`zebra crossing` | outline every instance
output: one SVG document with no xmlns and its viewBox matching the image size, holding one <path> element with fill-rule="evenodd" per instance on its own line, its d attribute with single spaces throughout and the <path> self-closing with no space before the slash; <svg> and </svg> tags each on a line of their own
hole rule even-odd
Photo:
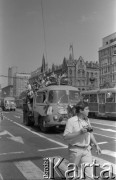
<svg viewBox="0 0 116 180">
<path fill-rule="evenodd" d="M 42 161 L 25 160 L 17 161 L 12 162 L 12 169 L 13 170 L 9 171 L 8 179 L 6 177 L 4 178 L 5 173 L 6 172 L 2 173 L 0 168 L 0 180 L 30 180 L 44 180 L 47 178 L 44 178 L 45 172 L 43 164 L 44 163 L 44 159 L 40 160 Z M 66 173 L 68 163 L 69 163 L 67 159 L 64 159 L 62 157 L 58 156 L 53 156 L 55 157 L 48 157 L 52 159 L 54 158 L 55 160 L 54 162 L 56 165 L 59 159 L 63 159 L 63 161 L 62 162 L 59 166 L 59 168 L 63 173 L 65 177 L 65 171 Z M 108 164 L 109 162 L 105 160 L 93 156 L 93 159 L 96 159 L 97 163 L 100 164 L 100 168 L 104 169 L 103 166 L 104 164 Z M 115 174 L 116 176 L 116 165 L 112 163 L 111 164 L 113 168 L 113 174 Z M 13 177 L 13 172 L 17 172 L 18 171 L 17 177 L 16 174 Z M 55 174 L 56 178 L 56 179 L 60 178 L 58 174 Z M 10 175 L 11 173 L 12 175 L 12 177 L 10 177 Z M 20 175 L 19 177 L 18 175 L 19 173 Z"/>
</svg>

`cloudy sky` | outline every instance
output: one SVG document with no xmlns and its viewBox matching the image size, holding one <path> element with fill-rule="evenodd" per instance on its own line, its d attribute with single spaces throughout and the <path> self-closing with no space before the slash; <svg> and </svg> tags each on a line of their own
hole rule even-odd
<svg viewBox="0 0 116 180">
<path fill-rule="evenodd" d="M 98 50 L 102 45 L 102 38 L 116 32 L 116 0 L 0 0 L 0 75 L 8 75 L 8 66 L 17 66 L 19 72 L 24 72 L 28 73 L 32 71 L 41 66 L 43 53 L 45 54 L 46 61 L 50 68 L 52 63 L 57 65 L 62 63 L 64 57 L 69 58 L 69 47 L 71 42 L 73 44 L 74 54 L 75 59 L 77 59 L 81 56 L 87 61 L 98 61 Z M 7 85 L 7 78 L 3 77 L 0 77 L 0 83 L 3 87 Z M 43 10 L 43 17 L 42 14 L 42 8 Z"/>
</svg>

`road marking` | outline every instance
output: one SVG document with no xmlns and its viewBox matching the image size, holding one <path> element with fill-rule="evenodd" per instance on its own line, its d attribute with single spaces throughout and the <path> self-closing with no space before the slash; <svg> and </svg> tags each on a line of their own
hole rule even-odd
<svg viewBox="0 0 116 180">
<path fill-rule="evenodd" d="M 99 142 L 96 144 L 105 144 L 109 142 L 107 142 Z"/>
<path fill-rule="evenodd" d="M 0 180 L 3 180 L 3 178 L 0 172 Z"/>
<path fill-rule="evenodd" d="M 27 127 L 24 127 L 24 126 L 16 122 L 12 122 L 32 133 L 35 134 L 38 136 L 43 138 L 49 140 L 50 142 L 53 142 L 63 147 L 68 147 L 67 145 L 63 144 L 64 143 L 59 142 L 50 138 L 47 138 L 47 137 L 38 133 L 34 132 L 29 129 Z M 103 162 L 106 162 L 105 160 L 99 158 L 99 160 L 103 161 Z M 109 138 L 111 138 L 111 137 L 103 135 L 104 136 Z M 93 133 L 98 135 L 101 135 L 102 136 L 101 134 Z M 110 162 L 107 161 L 107 163 L 110 163 L 111 164 Z M 112 138 L 112 139 L 115 139 L 115 138 Z M 96 158 L 96 157 L 93 157 Z M 112 163 L 113 164 L 113 163 Z M 114 165 L 113 165 L 114 166 Z M 116 168 L 116 167 L 115 168 Z"/>
<path fill-rule="evenodd" d="M 1 137 L 2 135 L 6 135 L 7 134 L 5 130 L 1 132 L 0 133 Z"/>
<path fill-rule="evenodd" d="M 31 132 L 41 137 L 46 138 L 48 137 L 43 136 L 38 133 L 33 132 L 29 129 L 22 125 L 18 123 L 13 121 L 14 120 L 7 119 L 10 121 L 11 121 L 21 127 L 29 131 L 30 132 Z M 116 140 L 116 138 L 115 137 L 111 137 L 109 136 L 96 133 L 94 133 L 94 134 L 106 137 L 108 137 L 108 138 Z M 60 143 L 59 145 L 62 144 L 61 146 L 64 146 L 63 143 L 57 142 Z M 55 141 L 51 139 L 50 141 L 54 142 L 53 141 L 56 143 L 56 141 Z M 49 137 L 48 139 L 50 139 Z"/>
<path fill-rule="evenodd" d="M 7 134 L 11 137 L 7 137 L 7 138 L 20 143 L 24 144 L 24 142 L 22 138 L 23 137 L 17 136 L 17 137 L 13 135 L 9 132 L 6 130 L 2 131 L 4 132 L 0 132 L 0 135 L 7 135 Z"/>
<path fill-rule="evenodd" d="M 40 149 L 37 151 L 46 151 L 53 150 L 64 149 L 68 147 L 55 147 L 53 148 Z"/>
<path fill-rule="evenodd" d="M 51 142 L 52 142 L 64 147 L 66 147 L 68 146 L 62 143 L 47 137 L 41 134 L 37 133 L 26 127 L 16 122 L 12 122 L 15 124 L 16 124 L 21 127 L 32 133 L 37 135 L 38 136 L 48 140 Z"/>
<path fill-rule="evenodd" d="M 106 135 L 104 135 L 97 133 L 92 133 L 100 136 L 102 136 L 112 139 L 116 140 L 116 138 L 115 137 L 111 137 Z"/>
<path fill-rule="evenodd" d="M 42 149 L 38 149 L 38 151 L 45 151 L 53 150 L 57 149 L 55 150 L 60 149 L 65 149 L 69 147 L 67 146 L 65 147 L 60 147 L 48 148 Z M 104 144 L 109 142 L 99 142 L 96 144 Z"/>
<path fill-rule="evenodd" d="M 6 119 L 7 120 L 11 121 L 12 122 L 14 121 L 8 118 L 9 117 L 4 116 Z"/>
<path fill-rule="evenodd" d="M 100 153 L 111 156 L 115 158 L 116 158 L 116 152 L 109 150 L 102 150 L 102 152 Z"/>
<path fill-rule="evenodd" d="M 25 152 L 24 151 L 21 151 L 17 152 L 10 152 L 4 153 L 0 153 L 0 156 L 5 155 L 17 154 L 21 154 Z"/>
<path fill-rule="evenodd" d="M 116 165 L 112 163 L 97 157 L 93 156 L 92 156 L 94 161 L 95 159 L 97 164 L 98 163 L 100 166 L 100 168 L 104 169 L 104 165 L 107 164 L 107 165 L 111 165 L 113 169 L 113 173 L 116 174 Z M 67 169 L 67 166 L 69 162 L 68 160 L 64 159 L 60 165 L 59 168 L 63 170 L 64 171 L 68 170 Z M 62 159 L 62 157 L 58 156 L 60 157 L 57 156 L 53 156 L 55 157 L 49 157 L 52 158 L 56 158 L 54 159 L 55 161 L 54 160 L 55 164 L 57 162 L 59 158 Z"/>
<path fill-rule="evenodd" d="M 107 126 L 116 127 L 116 122 L 115 125 L 107 124 L 100 123 L 94 122 L 92 122 L 90 121 L 91 124 L 99 124 L 103 126 Z M 90 120 L 92 120 L 91 118 Z"/>
<path fill-rule="evenodd" d="M 22 118 L 19 116 L 14 115 L 14 117 L 18 118 Z"/>
<path fill-rule="evenodd" d="M 12 140 L 16 142 L 18 142 L 24 144 L 24 142 L 22 138 L 23 137 L 18 137 L 12 136 L 14 137 L 7 137 L 7 138 Z"/>
<path fill-rule="evenodd" d="M 94 126 L 91 126 L 100 130 L 106 131 L 113 132 L 115 132 L 116 134 L 116 130 L 110 129 L 106 129 Z"/>
<path fill-rule="evenodd" d="M 99 165 L 100 163 L 100 166 L 103 170 L 103 166 L 106 164 L 111 165 L 113 169 L 113 173 L 116 174 L 116 165 L 110 162 L 100 158 L 93 156 L 93 160 L 94 158 L 96 160 Z"/>
<path fill-rule="evenodd" d="M 13 163 L 16 165 L 16 166 L 20 171 L 26 179 L 31 180 L 43 180 L 43 171 L 32 162 L 30 161 L 20 161 L 18 162 Z"/>
</svg>

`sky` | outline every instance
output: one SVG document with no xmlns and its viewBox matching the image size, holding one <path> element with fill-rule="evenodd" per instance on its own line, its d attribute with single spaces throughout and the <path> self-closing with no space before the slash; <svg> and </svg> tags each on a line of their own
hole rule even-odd
<svg viewBox="0 0 116 180">
<path fill-rule="evenodd" d="M 57 65 L 62 64 L 64 57 L 69 58 L 69 50 L 70 44 L 73 44 L 74 58 L 78 59 L 81 55 L 85 61 L 98 61 L 98 51 L 102 44 L 102 39 L 107 36 L 115 32 L 116 32 L 116 0 L 0 0 L 0 75 L 8 75 L 8 67 L 13 66 L 18 66 L 18 72 L 25 73 L 29 73 L 35 70 L 42 65 L 42 58 L 44 54 L 49 67 L 51 67 L 53 63 Z M 8 85 L 7 83 L 8 81 L 6 77 L 0 77 L 0 83 L 3 87 Z"/>
</svg>

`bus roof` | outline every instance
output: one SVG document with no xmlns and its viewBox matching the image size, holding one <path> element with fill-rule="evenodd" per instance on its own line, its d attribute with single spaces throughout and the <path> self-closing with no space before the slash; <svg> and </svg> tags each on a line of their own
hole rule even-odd
<svg viewBox="0 0 116 180">
<path fill-rule="evenodd" d="M 104 89 L 90 90 L 81 92 L 81 94 L 90 94 L 103 93 L 110 91 L 111 92 L 115 92 L 116 94 L 116 88 L 108 88 Z"/>
<path fill-rule="evenodd" d="M 94 90 L 82 91 L 81 94 L 91 94 L 89 93 L 94 94 L 95 94 L 100 90 L 96 89 L 98 90 Z"/>
<path fill-rule="evenodd" d="M 48 90 L 70 90 L 79 91 L 78 88 L 72 86 L 62 85 L 52 85 L 45 87 L 38 90 L 37 92 Z"/>
</svg>

